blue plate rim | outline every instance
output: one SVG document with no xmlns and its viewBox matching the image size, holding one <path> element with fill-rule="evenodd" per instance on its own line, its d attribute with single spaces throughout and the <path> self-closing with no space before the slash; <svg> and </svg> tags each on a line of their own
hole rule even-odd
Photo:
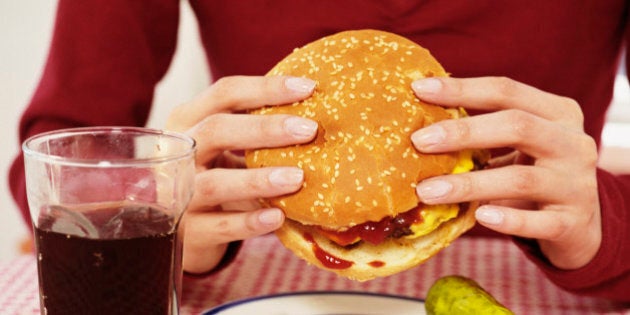
<svg viewBox="0 0 630 315">
<path fill-rule="evenodd" d="M 300 291 L 284 292 L 272 294 L 268 294 L 239 299 L 221 304 L 202 312 L 201 315 L 213 315 L 225 310 L 235 307 L 239 305 L 256 301 L 282 297 L 317 295 L 354 295 L 363 296 L 380 297 L 424 303 L 424 299 L 407 296 L 386 293 L 370 292 L 354 290 L 308 290 L 306 291 Z"/>
</svg>

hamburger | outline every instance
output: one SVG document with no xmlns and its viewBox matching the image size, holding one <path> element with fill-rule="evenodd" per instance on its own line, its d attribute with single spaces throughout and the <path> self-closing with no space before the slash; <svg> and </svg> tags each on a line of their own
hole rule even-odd
<svg viewBox="0 0 630 315">
<path fill-rule="evenodd" d="M 416 266 L 433 256 L 474 225 L 474 209 L 477 203 L 434 205 L 423 205 L 415 193 L 416 183 L 433 176 L 472 171 L 482 163 L 483 153 L 469 150 L 444 154 L 422 154 L 413 147 L 410 137 L 414 131 L 444 119 L 456 119 L 465 115 L 464 109 L 448 109 L 420 101 L 411 90 L 412 80 L 448 75 L 428 50 L 409 40 L 395 34 L 374 30 L 357 30 L 343 32 L 322 38 L 295 50 L 269 71 L 268 76 L 302 76 L 317 81 L 312 97 L 302 101 L 282 106 L 269 106 L 251 111 L 252 115 L 288 114 L 302 116 L 318 122 L 318 133 L 312 142 L 287 147 L 250 150 L 245 153 L 246 167 L 297 166 L 304 170 L 305 182 L 296 193 L 261 200 L 265 206 L 278 207 L 286 213 L 286 222 L 275 233 L 283 245 L 311 264 L 349 278 L 362 281 L 394 274 Z"/>
</svg>

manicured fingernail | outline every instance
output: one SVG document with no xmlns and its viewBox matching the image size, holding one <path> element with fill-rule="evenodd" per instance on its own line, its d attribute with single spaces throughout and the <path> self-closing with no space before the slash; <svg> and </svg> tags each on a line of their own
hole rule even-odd
<svg viewBox="0 0 630 315">
<path fill-rule="evenodd" d="M 442 83 L 439 79 L 435 78 L 427 78 L 418 80 L 412 82 L 412 88 L 416 93 L 421 94 L 427 94 L 438 93 L 442 88 Z"/>
<path fill-rule="evenodd" d="M 419 130 L 415 132 L 411 135 L 411 139 L 416 148 L 420 149 L 432 146 L 438 144 L 442 143 L 446 137 L 446 133 L 444 129 L 439 125 L 434 124 L 427 127 Z"/>
<path fill-rule="evenodd" d="M 307 94 L 312 92 L 315 87 L 316 83 L 315 81 L 306 78 L 296 77 L 290 77 L 285 80 L 285 85 L 288 89 L 303 94 Z"/>
<path fill-rule="evenodd" d="M 267 225 L 276 225 L 282 222 L 283 214 L 281 210 L 274 208 L 270 208 L 272 209 L 267 209 L 260 212 L 258 216 L 259 221 L 264 224 Z"/>
<path fill-rule="evenodd" d="M 286 167 L 278 168 L 271 171 L 268 177 L 269 181 L 273 184 L 279 186 L 295 186 L 301 184 L 304 178 L 304 174 L 302 170 L 298 168 Z"/>
<path fill-rule="evenodd" d="M 416 189 L 417 193 L 421 200 L 428 201 L 441 198 L 447 195 L 453 188 L 452 183 L 442 180 L 429 180 L 431 181 L 424 182 L 417 186 Z"/>
<path fill-rule="evenodd" d="M 296 138 L 309 138 L 315 135 L 315 134 L 319 125 L 314 121 L 308 119 L 297 117 L 288 117 L 284 122 L 285 131 L 286 130 Z"/>
<path fill-rule="evenodd" d="M 479 222 L 491 225 L 500 225 L 504 220 L 504 216 L 503 212 L 495 208 L 487 206 L 482 206 L 477 209 L 475 213 L 475 217 Z"/>
</svg>

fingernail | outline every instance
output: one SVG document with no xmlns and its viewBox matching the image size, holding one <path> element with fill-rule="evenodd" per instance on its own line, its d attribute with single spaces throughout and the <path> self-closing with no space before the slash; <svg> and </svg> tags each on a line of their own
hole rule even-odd
<svg viewBox="0 0 630 315">
<path fill-rule="evenodd" d="M 302 170 L 298 168 L 288 167 L 281 168 L 277 168 L 271 171 L 268 177 L 269 181 L 273 184 L 277 186 L 295 186 L 302 183 L 304 176 L 304 174 Z"/>
<path fill-rule="evenodd" d="M 271 209 L 268 209 L 264 210 L 259 213 L 258 218 L 260 222 L 266 225 L 276 225 L 282 222 L 283 214 L 281 210 L 274 208 Z"/>
<path fill-rule="evenodd" d="M 491 225 L 500 225 L 504 220 L 504 216 L 503 212 L 495 208 L 487 206 L 482 206 L 477 209 L 475 213 L 475 217 L 479 222 Z"/>
<path fill-rule="evenodd" d="M 286 130 L 296 138 L 309 138 L 313 136 L 317 130 L 318 124 L 314 121 L 308 119 L 297 117 L 288 117 L 284 122 L 285 131 Z"/>
<path fill-rule="evenodd" d="M 447 195 L 453 188 L 452 183 L 442 180 L 429 180 L 431 181 L 424 182 L 417 186 L 416 191 L 421 200 L 426 201 L 437 199 L 441 198 Z"/>
<path fill-rule="evenodd" d="M 442 87 L 442 83 L 439 79 L 435 78 L 427 78 L 418 80 L 412 82 L 412 88 L 416 93 L 421 94 L 429 94 L 436 93 L 440 91 Z"/>
<path fill-rule="evenodd" d="M 442 143 L 446 137 L 446 133 L 444 129 L 439 125 L 434 124 L 427 127 L 419 130 L 411 135 L 411 139 L 414 144 L 416 148 L 420 149 Z"/>
<path fill-rule="evenodd" d="M 315 81 L 306 78 L 298 77 L 290 77 L 285 80 L 285 86 L 290 90 L 303 94 L 311 93 L 315 87 L 316 83 Z"/>
</svg>

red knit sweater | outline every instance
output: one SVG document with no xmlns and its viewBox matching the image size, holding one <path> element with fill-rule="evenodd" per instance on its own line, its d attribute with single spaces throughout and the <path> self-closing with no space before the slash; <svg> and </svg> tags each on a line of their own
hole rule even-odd
<svg viewBox="0 0 630 315">
<path fill-rule="evenodd" d="M 615 74 L 625 37 L 629 4 L 622 0 L 586 0 L 476 1 L 284 0 L 273 1 L 189 0 L 199 21 L 199 29 L 213 79 L 238 74 L 261 75 L 295 48 L 325 35 L 343 30 L 369 28 L 391 31 L 412 39 L 430 50 L 454 77 L 506 76 L 550 92 L 576 99 L 584 110 L 586 131 L 599 142 L 606 111 L 612 96 Z M 58 128 L 97 125 L 145 125 L 149 113 L 155 86 L 167 70 L 175 49 L 180 0 L 135 1 L 121 0 L 81 1 L 60 0 L 50 54 L 40 83 L 20 123 L 20 141 L 36 133 Z M 553 268 L 542 258 L 534 242 L 517 241 L 529 256 L 558 285 L 575 292 L 630 301 L 630 176 L 614 176 L 600 169 L 598 180 L 603 219 L 603 241 L 601 250 L 590 264 L 578 270 L 564 271 Z M 28 221 L 22 160 L 19 156 L 10 170 L 10 187 L 24 217 Z"/>
</svg>

